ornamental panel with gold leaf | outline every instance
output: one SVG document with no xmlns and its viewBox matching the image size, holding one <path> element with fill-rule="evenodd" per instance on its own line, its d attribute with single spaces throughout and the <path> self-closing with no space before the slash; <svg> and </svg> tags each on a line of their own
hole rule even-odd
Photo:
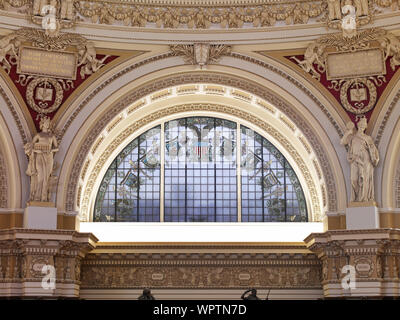
<svg viewBox="0 0 400 320">
<path fill-rule="evenodd" d="M 373 28 L 355 32 L 350 36 L 344 32 L 323 36 L 308 46 L 303 56 L 291 56 L 285 57 L 294 62 L 303 70 L 308 73 L 328 89 L 348 113 L 354 122 L 359 118 L 365 116 L 369 118 L 373 109 L 376 105 L 385 88 L 400 66 L 400 40 L 390 32 L 382 29 Z"/>
<path fill-rule="evenodd" d="M 72 92 L 87 78 L 98 71 L 104 66 L 116 58 L 118 56 L 98 55 L 93 44 L 78 34 L 62 33 L 58 32 L 49 34 L 44 30 L 29 28 L 22 28 L 0 39 L 0 65 L 9 76 L 24 99 L 37 127 L 41 117 L 46 116 L 52 117 L 61 105 Z"/>
</svg>

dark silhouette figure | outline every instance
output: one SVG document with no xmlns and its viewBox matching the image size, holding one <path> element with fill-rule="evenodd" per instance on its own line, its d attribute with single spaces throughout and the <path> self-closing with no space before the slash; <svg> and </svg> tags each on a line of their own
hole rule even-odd
<svg viewBox="0 0 400 320">
<path fill-rule="evenodd" d="M 151 294 L 151 290 L 146 288 L 145 290 L 144 288 L 142 295 L 138 297 L 138 300 L 155 300 L 154 296 Z"/>
<path fill-rule="evenodd" d="M 243 300 L 260 300 L 257 296 L 257 290 L 253 288 L 253 289 L 246 290 L 242 295 L 241 298 Z M 251 292 L 250 293 L 250 294 L 247 293 Z"/>
</svg>

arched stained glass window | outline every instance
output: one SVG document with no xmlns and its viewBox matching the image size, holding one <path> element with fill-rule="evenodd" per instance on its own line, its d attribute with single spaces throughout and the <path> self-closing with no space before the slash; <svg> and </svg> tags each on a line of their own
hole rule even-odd
<svg viewBox="0 0 400 320">
<path fill-rule="evenodd" d="M 266 139 L 252 130 L 235 122 L 211 117 L 189 117 L 166 122 L 146 132 L 131 142 L 112 162 L 103 179 L 95 203 L 94 221 L 165 222 L 261 222 L 307 221 L 307 212 L 304 194 L 296 174 L 284 156 Z M 237 147 L 239 136 L 240 148 Z"/>
<path fill-rule="evenodd" d="M 252 130 L 241 125 L 241 158 L 242 164 L 241 168 L 242 210 L 242 221 L 249 222 L 263 222 L 306 221 L 306 206 L 303 192 L 297 176 L 284 156 L 267 140 Z"/>
<path fill-rule="evenodd" d="M 232 222 L 237 221 L 237 188 L 235 143 L 236 145 L 236 123 L 230 121 L 213 118 L 197 117 L 170 121 L 165 124 L 166 153 L 165 162 L 165 200 L 164 209 L 166 222 L 176 221 L 197 222 Z"/>
<path fill-rule="evenodd" d="M 133 222 L 151 222 L 160 221 L 160 139 L 161 127 L 159 126 L 148 131 L 131 142 L 116 158 L 111 165 L 104 177 L 96 200 L 94 220 L 104 222 L 115 221 L 122 222 L 126 221 Z"/>
</svg>

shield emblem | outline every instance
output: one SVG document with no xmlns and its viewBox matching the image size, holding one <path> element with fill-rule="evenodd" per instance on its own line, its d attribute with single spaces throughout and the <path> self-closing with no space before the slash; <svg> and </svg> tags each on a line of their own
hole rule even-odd
<svg viewBox="0 0 400 320">
<path fill-rule="evenodd" d="M 196 154 L 198 158 L 201 158 L 207 155 L 208 153 L 208 142 L 195 142 L 192 147 L 193 153 L 194 154 Z"/>
</svg>

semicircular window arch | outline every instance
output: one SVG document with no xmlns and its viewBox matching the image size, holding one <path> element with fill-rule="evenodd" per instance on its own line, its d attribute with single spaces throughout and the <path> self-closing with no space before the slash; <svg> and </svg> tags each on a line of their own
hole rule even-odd
<svg viewBox="0 0 400 320">
<path fill-rule="evenodd" d="M 299 180 L 290 164 L 278 149 L 266 139 L 256 132 L 236 122 L 218 118 L 206 117 L 188 117 L 166 122 L 149 130 L 130 142 L 113 161 L 103 178 L 96 199 L 93 218 L 95 222 L 276 222 L 308 222 L 305 197 Z"/>
</svg>

